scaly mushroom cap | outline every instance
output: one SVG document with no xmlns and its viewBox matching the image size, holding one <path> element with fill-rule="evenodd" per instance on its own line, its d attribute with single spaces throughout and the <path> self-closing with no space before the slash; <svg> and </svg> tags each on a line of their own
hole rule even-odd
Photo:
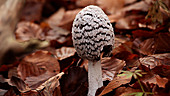
<svg viewBox="0 0 170 96">
<path fill-rule="evenodd" d="M 80 57 L 91 61 L 96 61 L 100 60 L 100 56 L 102 52 L 104 47 L 111 46 L 107 51 L 109 54 L 112 50 L 114 42 L 114 33 L 113 28 L 107 16 L 102 10 L 102 9 L 96 6 L 92 5 L 90 5 L 81 10 L 76 16 L 74 20 L 72 30 L 72 34 L 73 44 L 77 52 Z"/>
</svg>

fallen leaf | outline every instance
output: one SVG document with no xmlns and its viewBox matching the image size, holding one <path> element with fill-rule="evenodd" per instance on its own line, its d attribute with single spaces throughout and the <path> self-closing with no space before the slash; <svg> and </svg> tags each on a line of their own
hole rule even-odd
<svg viewBox="0 0 170 96">
<path fill-rule="evenodd" d="M 64 29 L 71 31 L 72 27 L 72 23 L 75 17 L 81 9 L 78 9 L 74 10 L 70 10 L 66 11 L 61 21 L 58 26 L 63 28 Z"/>
<path fill-rule="evenodd" d="M 57 41 L 62 43 L 66 41 L 66 37 L 70 34 L 70 32 L 66 30 L 59 27 L 55 27 L 54 29 L 50 30 L 47 32 L 46 33 L 45 39 L 48 40 L 57 40 Z"/>
<path fill-rule="evenodd" d="M 165 53 L 166 52 L 170 52 L 170 45 L 169 47 L 170 43 L 169 40 L 170 42 L 170 33 L 168 32 L 166 33 L 160 33 L 156 36 L 155 36 L 154 40 L 155 38 L 155 42 L 156 52 L 160 53 L 161 51 L 161 53 L 164 52 Z"/>
<path fill-rule="evenodd" d="M 124 12 L 132 10 L 139 10 L 144 11 L 148 11 L 148 9 L 150 5 L 149 4 L 153 1 L 151 0 L 143 0 L 145 1 L 140 1 L 125 7 L 122 9 Z"/>
<path fill-rule="evenodd" d="M 151 70 L 156 74 L 157 74 L 162 77 L 166 77 L 166 78 L 170 79 L 170 65 L 159 65 L 161 66 L 157 66 Z M 168 64 L 169 64 L 169 63 L 168 62 Z"/>
<path fill-rule="evenodd" d="M 62 60 L 69 57 L 74 55 L 76 51 L 75 48 L 71 47 L 63 47 L 61 48 L 56 50 L 56 56 L 58 60 Z"/>
<path fill-rule="evenodd" d="M 16 90 L 15 92 L 16 88 L 13 87 L 11 88 L 4 94 L 2 95 L 5 96 L 18 96 L 16 94 Z"/>
<path fill-rule="evenodd" d="M 19 91 L 22 92 L 26 92 L 31 90 L 26 84 L 23 80 L 17 77 L 12 76 L 10 81 L 11 85 L 16 86 Z"/>
<path fill-rule="evenodd" d="M 116 88 L 116 92 L 114 96 L 129 96 L 130 93 L 138 92 L 142 92 L 142 90 L 138 89 L 134 89 L 130 87 L 125 88 L 127 87 L 121 87 L 117 89 Z M 135 96 L 136 96 L 136 95 L 135 94 Z M 138 96 L 138 95 L 137 94 L 137 96 Z"/>
<path fill-rule="evenodd" d="M 122 85 L 122 84 L 126 84 L 130 82 L 131 81 L 131 77 L 129 78 L 127 78 L 123 76 L 117 76 L 119 77 L 115 77 L 104 89 L 100 94 L 99 96 L 101 96 L 112 91 L 114 89 Z"/>
<path fill-rule="evenodd" d="M 61 94 L 60 88 L 60 84 L 59 79 L 61 79 L 62 75 L 64 75 L 64 72 L 62 72 L 50 78 L 42 84 L 37 88 L 35 89 L 41 91 L 42 90 L 44 95 L 47 96 L 55 96 L 57 95 L 54 95 L 54 93 L 54 91 L 57 91 L 59 93 L 55 93 L 56 94 L 59 94 L 56 96 L 58 96 L 61 95 L 59 96 L 63 96 Z"/>
<path fill-rule="evenodd" d="M 76 0 L 76 5 L 79 7 L 85 7 L 89 5 L 95 5 L 96 4 L 96 0 Z"/>
<path fill-rule="evenodd" d="M 150 38 L 143 41 L 139 38 L 136 38 L 133 42 L 133 47 L 132 48 L 139 52 L 140 53 L 141 53 L 145 55 L 150 55 L 154 54 L 156 49 L 154 45 L 154 42 L 155 44 L 154 38 Z"/>
<path fill-rule="evenodd" d="M 57 25 L 58 27 L 58 25 L 61 21 L 64 15 L 65 11 L 66 10 L 62 7 L 63 8 L 60 8 L 57 12 L 53 13 L 54 14 L 50 16 L 46 21 L 49 25 L 51 28 L 55 28 Z"/>
<path fill-rule="evenodd" d="M 99 6 L 100 7 L 108 13 L 111 14 L 115 14 L 119 12 L 120 12 L 120 11 L 123 7 L 125 3 L 125 0 L 97 0 L 96 2 Z"/>
<path fill-rule="evenodd" d="M 69 67 L 67 74 L 64 74 L 60 80 L 60 84 L 62 95 L 63 96 L 87 96 L 88 87 L 86 86 L 88 86 L 87 81 L 88 75 L 87 77 L 87 72 L 84 68 L 78 67 L 71 67 L 70 69 Z"/>
<path fill-rule="evenodd" d="M 60 71 L 60 67 L 59 63 L 55 57 L 53 56 L 55 55 L 53 55 L 47 51 L 38 51 L 36 52 L 26 56 L 27 57 L 23 58 L 19 65 L 17 69 L 18 71 L 19 76 L 20 76 L 24 81 L 26 77 L 34 76 L 38 76 L 45 73 L 47 71 L 51 72 L 52 73 L 59 73 Z"/>
<path fill-rule="evenodd" d="M 20 41 L 26 41 L 32 39 L 36 39 L 34 38 L 38 39 L 42 39 L 40 38 L 42 31 L 41 27 L 37 24 L 31 22 L 25 21 L 21 21 L 23 22 L 19 22 L 17 25 L 17 28 L 15 34 L 17 40 Z"/>
<path fill-rule="evenodd" d="M 102 80 L 105 81 L 107 80 L 112 81 L 116 74 L 119 73 L 120 69 L 121 71 L 126 64 L 125 61 L 118 59 L 111 57 L 113 58 L 109 57 L 104 57 L 106 58 L 102 58 L 101 62 L 102 68 Z"/>
<path fill-rule="evenodd" d="M 163 53 L 165 54 L 161 54 L 149 55 L 147 57 L 141 58 L 139 60 L 141 64 L 145 66 L 150 68 L 151 69 L 155 68 L 156 66 L 165 65 L 169 65 L 170 63 L 170 54 L 168 53 Z"/>
<path fill-rule="evenodd" d="M 166 83 L 168 83 L 168 79 L 167 78 L 163 78 L 158 75 L 156 75 L 156 80 L 159 87 L 161 87 L 165 88 Z"/>
<path fill-rule="evenodd" d="M 21 18 L 20 16 L 21 20 L 30 21 L 40 21 L 43 8 L 43 6 L 46 0 L 26 0 L 26 2 L 23 9 L 21 13 Z"/>
<path fill-rule="evenodd" d="M 149 37 L 153 37 L 155 33 L 151 31 L 143 30 L 134 30 L 136 31 L 132 31 L 132 33 L 134 37 L 135 38 L 139 37 L 143 37 L 148 38 Z"/>
<path fill-rule="evenodd" d="M 34 76 L 26 77 L 26 79 L 24 81 L 28 86 L 30 88 L 33 90 L 37 89 L 35 90 L 37 90 L 38 87 L 44 82 L 45 82 L 51 77 L 55 75 L 55 73 L 52 73 L 47 71 L 46 73 L 45 71 L 45 73 L 38 76 Z"/>
<path fill-rule="evenodd" d="M 116 22 L 115 28 L 122 29 L 134 29 L 138 28 L 138 21 L 142 18 L 144 18 L 144 15 L 140 14 L 134 14 L 132 15 L 128 15 L 120 19 Z"/>
</svg>

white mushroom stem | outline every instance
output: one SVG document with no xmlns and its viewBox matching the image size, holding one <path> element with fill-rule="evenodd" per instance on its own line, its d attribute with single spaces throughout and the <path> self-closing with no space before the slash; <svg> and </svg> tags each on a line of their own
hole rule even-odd
<svg viewBox="0 0 170 96">
<path fill-rule="evenodd" d="M 103 86 L 102 75 L 101 65 L 101 61 L 100 60 L 96 62 L 88 61 L 88 83 L 89 85 L 88 96 L 95 96 L 96 90 L 101 87 Z"/>
</svg>

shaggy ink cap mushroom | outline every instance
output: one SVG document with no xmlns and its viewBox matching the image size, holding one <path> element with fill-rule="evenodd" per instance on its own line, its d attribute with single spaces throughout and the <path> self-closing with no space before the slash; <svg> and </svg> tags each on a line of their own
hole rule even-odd
<svg viewBox="0 0 170 96">
<path fill-rule="evenodd" d="M 107 49 L 108 54 L 112 51 L 114 42 L 114 33 L 113 28 L 107 16 L 102 10 L 102 9 L 96 6 L 92 5 L 90 5 L 81 10 L 76 16 L 73 23 L 72 32 L 72 36 L 73 44 L 77 52 L 80 57 L 91 61 L 96 61 L 100 60 L 100 56 L 103 50 L 104 46 L 111 46 L 110 50 L 108 51 Z"/>
<path fill-rule="evenodd" d="M 106 52 L 103 54 L 109 55 L 111 52 L 113 48 L 114 40 L 114 33 L 113 28 L 107 16 L 102 10 L 102 9 L 96 6 L 92 5 L 90 5 L 81 10 L 76 16 L 73 23 L 72 30 L 72 36 L 73 44 L 78 54 L 81 58 L 89 60 L 88 61 L 88 86 L 89 84 L 88 96 L 95 96 L 96 90 L 101 87 L 103 86 L 102 76 L 102 72 L 101 67 L 100 57 L 103 52 Z"/>
</svg>

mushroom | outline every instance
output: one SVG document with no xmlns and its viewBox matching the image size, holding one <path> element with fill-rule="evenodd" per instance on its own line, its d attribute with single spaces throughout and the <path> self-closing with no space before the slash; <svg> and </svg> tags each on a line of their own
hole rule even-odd
<svg viewBox="0 0 170 96">
<path fill-rule="evenodd" d="M 96 90 L 101 87 L 103 86 L 102 75 L 101 62 L 100 58 L 102 54 L 107 55 L 111 54 L 111 52 L 114 46 L 113 47 L 114 41 L 114 33 L 113 28 L 107 16 L 102 10 L 102 9 L 96 6 L 92 5 L 90 5 L 81 10 L 76 16 L 73 23 L 72 30 L 72 35 L 73 45 L 75 48 L 77 52 L 77 53 L 81 58 L 89 60 L 88 61 L 88 86 L 89 84 L 88 96 L 95 96 Z"/>
</svg>

